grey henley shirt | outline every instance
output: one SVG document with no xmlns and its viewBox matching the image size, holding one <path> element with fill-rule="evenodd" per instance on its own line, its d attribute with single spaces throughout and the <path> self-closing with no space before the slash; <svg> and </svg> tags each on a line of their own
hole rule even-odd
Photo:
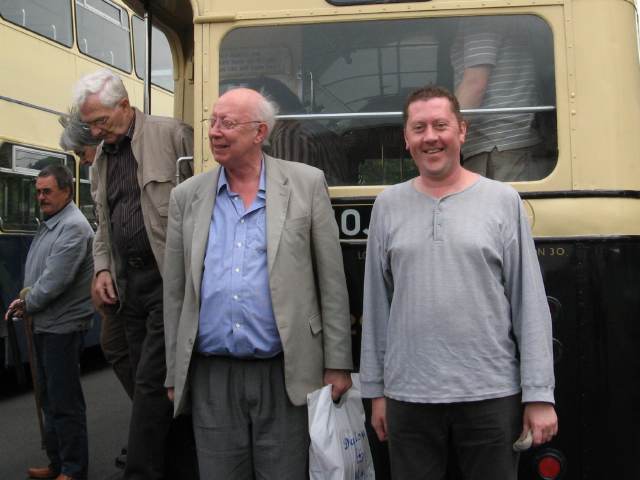
<svg viewBox="0 0 640 480">
<path fill-rule="evenodd" d="M 390 187 L 379 195 L 374 205 L 370 224 L 366 262 L 361 363 L 362 396 L 372 398 L 385 396 L 402 401 L 425 403 L 463 402 L 505 397 L 522 391 L 522 401 L 554 402 L 554 381 L 551 320 L 535 248 L 520 197 L 511 186 L 480 177 L 474 184 L 462 191 L 437 199 L 418 192 L 410 181 Z"/>
</svg>

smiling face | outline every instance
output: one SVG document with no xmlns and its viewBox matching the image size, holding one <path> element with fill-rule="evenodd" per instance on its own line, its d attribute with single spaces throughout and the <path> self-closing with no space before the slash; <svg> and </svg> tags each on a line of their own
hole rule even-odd
<svg viewBox="0 0 640 480">
<path fill-rule="evenodd" d="M 404 133 L 406 148 L 410 153 L 419 171 L 421 176 L 434 180 L 444 180 L 460 167 L 460 156 L 461 146 L 464 142 L 466 133 L 466 123 L 457 119 L 452 109 L 450 101 L 443 97 L 436 97 L 425 100 L 419 100 L 410 104 L 407 111 L 408 115 Z"/>
<path fill-rule="evenodd" d="M 100 101 L 98 94 L 93 94 L 88 96 L 86 100 L 80 109 L 80 116 L 82 121 L 89 125 L 91 134 L 94 138 L 102 140 L 108 144 L 116 143 L 127 131 L 133 116 L 133 111 L 127 98 L 124 98 L 117 103 L 115 107 L 105 107 Z"/>
<path fill-rule="evenodd" d="M 45 177 L 37 177 L 36 182 L 36 197 L 42 214 L 47 218 L 53 216 L 65 207 L 70 200 L 70 196 L 71 192 L 67 189 L 60 189 L 54 176 L 50 175 Z"/>
<path fill-rule="evenodd" d="M 216 161 L 227 168 L 261 159 L 261 146 L 266 137 L 267 128 L 262 119 L 258 118 L 256 105 L 260 98 L 258 93 L 252 90 L 244 89 L 234 89 L 222 95 L 214 106 L 210 120 L 208 136 L 209 134 L 210 147 Z"/>
</svg>

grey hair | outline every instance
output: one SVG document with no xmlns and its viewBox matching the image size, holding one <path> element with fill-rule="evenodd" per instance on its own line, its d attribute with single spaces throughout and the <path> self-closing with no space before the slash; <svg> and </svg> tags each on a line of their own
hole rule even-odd
<svg viewBox="0 0 640 480">
<path fill-rule="evenodd" d="M 267 96 L 261 93 L 260 97 L 261 97 L 256 106 L 256 113 L 259 120 L 263 121 L 266 125 L 268 130 L 267 133 L 267 138 L 272 131 L 275 125 L 276 119 L 279 109 L 278 105 L 271 99 Z"/>
<path fill-rule="evenodd" d="M 80 109 L 90 95 L 97 94 L 101 104 L 106 107 L 111 108 L 115 107 L 122 99 L 129 97 L 121 78 L 108 69 L 104 68 L 80 78 L 73 87 L 73 104 L 76 109 Z"/>
<path fill-rule="evenodd" d="M 74 195 L 74 178 L 72 173 L 65 165 L 57 165 L 48 165 L 39 172 L 37 176 L 39 178 L 53 176 L 59 189 L 62 190 L 69 189 L 70 194 L 68 198 L 73 199 Z"/>
<path fill-rule="evenodd" d="M 100 143 L 100 140 L 91 136 L 90 127 L 81 121 L 79 113 L 76 108 L 72 108 L 68 115 L 61 115 L 58 120 L 64 129 L 60 137 L 59 143 L 61 148 L 66 151 L 80 151 L 87 146 L 94 146 Z"/>
</svg>

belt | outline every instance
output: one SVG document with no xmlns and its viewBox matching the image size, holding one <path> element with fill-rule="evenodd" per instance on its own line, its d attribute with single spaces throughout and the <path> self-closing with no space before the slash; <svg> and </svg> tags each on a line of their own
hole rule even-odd
<svg viewBox="0 0 640 480">
<path fill-rule="evenodd" d="M 283 352 L 279 352 L 279 353 L 271 357 L 238 357 L 230 355 L 212 354 L 197 351 L 192 354 L 196 357 L 204 359 L 220 359 L 233 360 L 241 362 L 259 362 L 273 360 L 277 360 L 284 357 Z"/>
<path fill-rule="evenodd" d="M 156 264 L 155 258 L 153 254 L 148 254 L 146 255 L 130 255 L 126 257 L 126 262 L 127 266 L 133 269 L 142 269 L 150 267 Z"/>
</svg>

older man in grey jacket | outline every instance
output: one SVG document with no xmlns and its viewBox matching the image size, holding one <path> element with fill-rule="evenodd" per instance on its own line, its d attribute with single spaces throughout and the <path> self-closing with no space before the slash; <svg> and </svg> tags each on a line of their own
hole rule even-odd
<svg viewBox="0 0 640 480">
<path fill-rule="evenodd" d="M 147 115 L 132 107 L 121 79 L 109 70 L 103 69 L 82 78 L 75 85 L 74 102 L 82 121 L 89 125 L 93 136 L 102 140 L 92 167 L 92 189 L 99 224 L 93 250 L 95 268 L 94 297 L 99 298 L 103 308 L 124 324 L 135 381 L 125 478 L 151 480 L 163 478 L 167 475 L 188 478 L 193 472 L 168 472 L 164 469 L 174 465 L 195 465 L 195 453 L 190 461 L 172 461 L 170 454 L 189 441 L 181 439 L 174 447 L 167 447 L 171 429 L 179 425 L 172 422 L 172 407 L 166 396 L 163 382 L 166 374 L 162 306 L 162 274 L 169 195 L 176 182 L 176 159 L 191 155 L 193 148 L 193 132 L 191 127 L 171 118 Z"/>
<path fill-rule="evenodd" d="M 93 268 L 91 252 L 93 231 L 87 220 L 72 200 L 74 180 L 71 172 L 62 166 L 48 166 L 40 172 L 36 181 L 36 193 L 43 219 L 33 240 L 26 260 L 24 286 L 20 298 L 13 301 L 5 317 L 29 315 L 33 319 L 34 342 L 37 359 L 37 370 L 45 421 L 45 444 L 50 465 L 43 468 L 28 468 L 30 478 L 87 479 L 88 451 L 85 406 L 78 365 L 84 334 L 89 325 L 94 311 L 91 303 L 90 290 Z"/>
</svg>

